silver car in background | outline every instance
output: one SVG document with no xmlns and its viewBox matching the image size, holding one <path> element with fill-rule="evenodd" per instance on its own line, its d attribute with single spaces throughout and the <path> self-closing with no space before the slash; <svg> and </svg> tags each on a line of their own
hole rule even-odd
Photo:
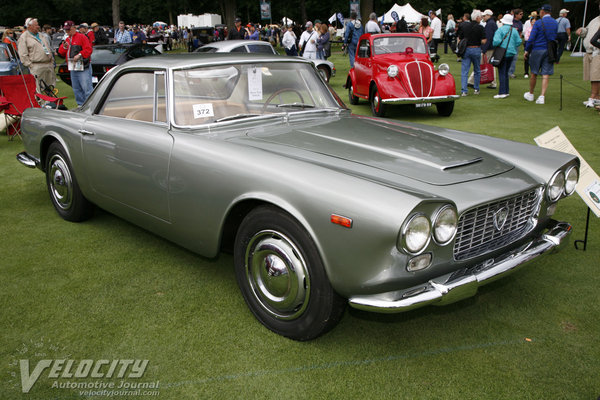
<svg viewBox="0 0 600 400">
<path fill-rule="evenodd" d="M 278 55 L 278 53 L 269 42 L 250 40 L 227 40 L 225 41 L 212 42 L 196 49 L 194 52 L 205 53 L 248 53 L 271 54 Z M 336 74 L 336 70 L 334 65 L 332 62 L 325 60 L 316 60 L 309 60 L 314 64 L 324 78 L 326 82 L 329 82 L 330 78 Z"/>
</svg>

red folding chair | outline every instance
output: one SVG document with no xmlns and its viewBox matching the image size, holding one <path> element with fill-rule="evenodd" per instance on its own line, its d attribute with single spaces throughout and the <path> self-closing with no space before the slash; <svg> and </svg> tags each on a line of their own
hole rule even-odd
<svg viewBox="0 0 600 400">
<path fill-rule="evenodd" d="M 41 107 L 39 100 L 47 104 L 52 104 L 54 108 L 61 106 L 66 97 L 54 97 L 43 95 L 36 93 L 36 84 L 35 77 L 30 74 L 26 75 L 14 75 L 0 76 L 0 111 L 4 111 L 7 132 L 10 141 L 16 135 L 20 136 L 21 132 L 20 127 L 20 118 L 25 109 L 32 107 L 37 108 Z"/>
</svg>

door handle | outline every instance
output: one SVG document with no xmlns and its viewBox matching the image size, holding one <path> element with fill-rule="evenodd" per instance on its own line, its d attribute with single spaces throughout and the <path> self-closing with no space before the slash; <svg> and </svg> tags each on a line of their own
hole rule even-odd
<svg viewBox="0 0 600 400">
<path fill-rule="evenodd" d="M 94 132 L 82 129 L 78 130 L 79 133 L 85 136 L 88 135 L 94 135 Z"/>
</svg>

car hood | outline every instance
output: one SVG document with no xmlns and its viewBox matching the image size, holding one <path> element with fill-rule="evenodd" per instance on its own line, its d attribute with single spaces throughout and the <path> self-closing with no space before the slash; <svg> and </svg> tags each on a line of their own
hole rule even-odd
<svg viewBox="0 0 600 400">
<path fill-rule="evenodd" d="M 301 128 L 294 128 L 286 130 L 267 128 L 250 131 L 242 141 L 255 147 L 338 169 L 344 169 L 353 174 L 366 176 L 376 180 L 382 177 L 382 173 L 396 175 L 435 185 L 449 185 L 493 176 L 512 170 L 514 166 L 483 151 L 467 145 L 435 134 L 435 126 L 428 131 L 417 127 L 368 118 L 350 117 L 343 117 L 326 123 L 327 118 L 313 125 L 309 122 L 303 123 Z"/>
</svg>

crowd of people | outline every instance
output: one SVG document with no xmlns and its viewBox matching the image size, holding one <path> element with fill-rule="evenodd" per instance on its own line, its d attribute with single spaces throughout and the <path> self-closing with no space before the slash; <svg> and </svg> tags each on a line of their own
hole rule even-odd
<svg viewBox="0 0 600 400">
<path fill-rule="evenodd" d="M 353 68 L 358 40 L 363 33 L 397 32 L 418 32 L 426 37 L 432 57 L 437 57 L 439 43 L 444 43 L 444 53 L 457 52 L 461 65 L 461 96 L 467 96 L 471 86 L 475 95 L 480 94 L 481 66 L 496 58 L 495 49 L 502 48 L 503 55 L 493 69 L 493 78 L 487 88 L 499 90 L 494 99 L 504 99 L 510 95 L 509 80 L 516 77 L 519 48 L 524 45 L 523 75 L 529 82 L 529 90 L 522 96 L 528 101 L 544 105 L 550 78 L 565 49 L 571 43 L 572 33 L 567 9 L 561 9 L 556 19 L 552 17 L 552 7 L 547 3 L 538 10 L 531 12 L 523 23 L 524 11 L 518 8 L 496 16 L 492 10 L 474 10 L 455 20 L 454 15 L 448 14 L 444 25 L 438 12 L 431 11 L 417 24 L 409 25 L 401 15 L 393 24 L 382 24 L 372 12 L 364 25 L 354 11 L 345 22 L 341 40 L 349 58 L 349 65 Z M 92 91 L 92 74 L 89 60 L 95 45 L 113 43 L 145 43 L 150 40 L 165 44 L 166 50 L 187 47 L 189 51 L 198 46 L 192 30 L 184 27 L 140 25 L 127 26 L 121 20 L 116 28 L 102 27 L 97 23 L 76 25 L 73 21 L 66 21 L 60 29 L 56 30 L 48 25 L 40 26 L 36 18 L 27 18 L 24 31 L 17 41 L 15 32 L 10 29 L 5 30 L 2 41 L 13 45 L 18 52 L 23 64 L 35 75 L 38 90 L 55 85 L 56 80 L 54 55 L 58 54 L 67 59 L 77 105 L 82 105 Z M 331 54 L 331 42 L 336 39 L 338 30 L 330 23 L 324 23 L 319 20 L 309 21 L 302 25 L 265 25 L 250 23 L 243 25 L 241 18 L 236 18 L 232 27 L 221 26 L 213 30 L 214 36 L 209 41 L 244 39 L 270 41 L 274 46 L 281 45 L 289 56 L 300 55 L 309 59 L 327 59 Z M 584 57 L 584 80 L 591 81 L 591 93 L 584 105 L 588 107 L 600 106 L 600 15 L 575 33 L 582 38 L 586 53 Z M 63 39 L 57 49 L 51 45 L 58 37 Z M 548 46 L 549 42 L 556 43 L 555 55 Z M 535 96 L 539 75 L 541 79 L 539 95 Z"/>
</svg>

